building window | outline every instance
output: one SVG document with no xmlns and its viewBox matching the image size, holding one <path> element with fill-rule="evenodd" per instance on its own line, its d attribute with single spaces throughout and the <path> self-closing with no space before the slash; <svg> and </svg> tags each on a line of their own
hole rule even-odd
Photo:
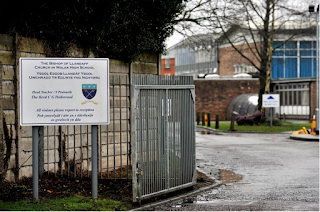
<svg viewBox="0 0 320 212">
<path fill-rule="evenodd" d="M 280 108 L 275 109 L 277 113 L 289 115 L 300 115 L 309 116 L 310 114 L 310 84 L 308 83 L 289 83 L 287 84 L 278 84 L 274 85 L 274 89 L 276 93 L 280 94 Z"/>
<path fill-rule="evenodd" d="M 165 69 L 170 69 L 170 59 L 165 59 Z"/>
<path fill-rule="evenodd" d="M 276 79 L 279 78 L 295 78 L 316 77 L 316 41 L 291 41 L 287 42 L 275 41 L 273 45 L 274 50 L 272 58 L 272 78 Z"/>
</svg>

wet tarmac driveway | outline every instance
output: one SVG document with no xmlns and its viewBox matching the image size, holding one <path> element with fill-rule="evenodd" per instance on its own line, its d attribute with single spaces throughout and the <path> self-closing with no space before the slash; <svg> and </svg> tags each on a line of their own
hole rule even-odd
<svg viewBox="0 0 320 212">
<path fill-rule="evenodd" d="M 188 197 L 183 201 L 168 204 L 153 209 L 158 211 L 163 210 L 194 211 L 227 211 L 231 210 L 240 211 L 269 211 L 273 210 L 282 211 L 319 211 L 319 142 L 301 141 L 289 139 L 290 134 L 253 134 L 249 133 L 213 134 L 205 134 L 197 132 L 196 138 L 197 154 L 197 163 L 198 169 L 221 181 L 222 185 L 218 187 L 193 196 Z"/>
</svg>

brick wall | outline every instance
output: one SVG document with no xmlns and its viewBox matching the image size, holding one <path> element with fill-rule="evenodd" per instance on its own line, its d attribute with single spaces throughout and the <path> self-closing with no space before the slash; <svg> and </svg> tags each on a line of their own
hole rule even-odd
<svg viewBox="0 0 320 212">
<path fill-rule="evenodd" d="M 224 76 L 233 75 L 234 70 L 233 65 L 238 64 L 244 64 L 252 66 L 251 64 L 236 51 L 235 51 L 233 47 L 229 46 L 230 47 L 220 47 L 219 50 L 219 72 L 220 76 Z M 247 47 L 246 45 L 240 46 L 242 45 L 238 45 L 237 48 L 242 49 L 242 53 L 247 57 L 249 58 L 258 65 L 259 64 L 257 60 L 256 60 L 251 52 Z"/>
<path fill-rule="evenodd" d="M 206 112 L 211 114 L 211 120 L 215 120 L 215 115 L 219 113 L 220 120 L 226 120 L 226 110 L 229 103 L 233 98 L 241 94 L 258 93 L 259 91 L 259 80 L 257 79 L 233 80 L 235 79 L 221 80 L 199 80 L 194 81 L 195 86 L 196 102 L 196 112 Z"/>
<path fill-rule="evenodd" d="M 167 75 L 171 76 L 175 75 L 175 58 L 171 58 L 169 59 L 170 67 L 171 68 L 165 68 L 165 60 L 167 59 L 161 59 L 161 75 Z"/>
</svg>

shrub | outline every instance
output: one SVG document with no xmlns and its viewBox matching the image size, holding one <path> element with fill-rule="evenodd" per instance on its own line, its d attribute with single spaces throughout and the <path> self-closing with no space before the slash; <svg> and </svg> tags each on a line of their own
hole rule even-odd
<svg viewBox="0 0 320 212">
<path fill-rule="evenodd" d="M 236 117 L 236 121 L 238 125 L 250 125 L 257 124 L 258 126 L 259 122 L 260 124 L 261 118 L 263 114 L 263 113 L 259 111 L 257 112 L 256 112 L 252 114 L 241 116 L 240 115 Z"/>
</svg>

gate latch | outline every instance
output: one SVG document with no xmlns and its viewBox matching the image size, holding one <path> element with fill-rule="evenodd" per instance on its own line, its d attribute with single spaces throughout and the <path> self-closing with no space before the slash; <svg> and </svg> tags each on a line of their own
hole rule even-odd
<svg viewBox="0 0 320 212">
<path fill-rule="evenodd" d="M 143 172 L 141 168 L 139 167 L 138 166 L 137 173 L 135 174 L 139 175 L 143 175 Z"/>
</svg>

